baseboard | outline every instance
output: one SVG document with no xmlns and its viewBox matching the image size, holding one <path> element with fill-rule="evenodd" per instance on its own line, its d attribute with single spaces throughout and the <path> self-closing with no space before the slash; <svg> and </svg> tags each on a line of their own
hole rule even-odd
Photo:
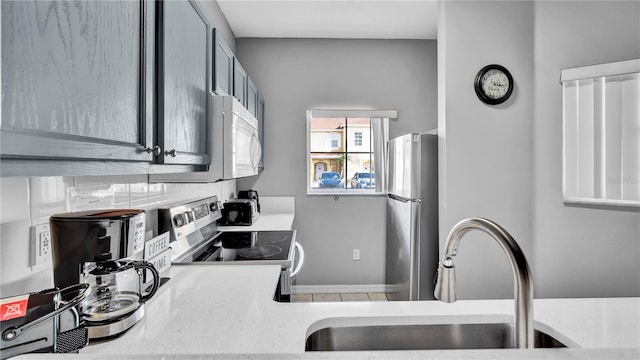
<svg viewBox="0 0 640 360">
<path fill-rule="evenodd" d="M 293 285 L 292 287 L 293 293 L 303 294 L 312 293 L 379 293 L 387 291 L 387 286 L 384 284 L 365 284 L 361 285 Z"/>
</svg>

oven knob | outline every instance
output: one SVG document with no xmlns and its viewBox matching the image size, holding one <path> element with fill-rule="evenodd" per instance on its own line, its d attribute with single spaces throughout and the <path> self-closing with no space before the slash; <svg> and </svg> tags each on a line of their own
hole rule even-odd
<svg viewBox="0 0 640 360">
<path fill-rule="evenodd" d="M 174 216 L 173 221 L 175 226 L 177 227 L 181 227 L 187 223 L 186 219 L 184 215 L 185 214 L 178 214 Z"/>
</svg>

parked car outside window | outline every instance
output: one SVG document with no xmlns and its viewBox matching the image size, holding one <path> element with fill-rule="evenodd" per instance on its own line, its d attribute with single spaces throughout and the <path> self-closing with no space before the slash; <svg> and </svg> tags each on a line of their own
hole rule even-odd
<svg viewBox="0 0 640 360">
<path fill-rule="evenodd" d="M 339 173 L 335 172 L 323 172 L 321 175 L 321 179 L 319 185 L 322 188 L 332 188 L 343 187 L 344 185 Z"/>
<path fill-rule="evenodd" d="M 351 180 L 351 188 L 358 189 L 375 189 L 375 173 L 371 172 L 356 172 Z"/>
</svg>

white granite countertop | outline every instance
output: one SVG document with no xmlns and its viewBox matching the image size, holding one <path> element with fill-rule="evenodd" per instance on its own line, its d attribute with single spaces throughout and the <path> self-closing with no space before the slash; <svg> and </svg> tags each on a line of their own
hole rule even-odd
<svg viewBox="0 0 640 360">
<path fill-rule="evenodd" d="M 249 359 L 267 358 L 282 359 L 349 359 L 353 358 L 432 359 L 600 359 L 640 359 L 640 298 L 566 299 L 535 299 L 534 304 L 534 327 L 544 331 L 573 348 L 521 350 L 511 349 L 488 350 L 332 352 L 305 353 L 305 340 L 307 335 L 322 327 L 344 325 L 458 323 L 512 321 L 513 300 L 471 300 L 447 304 L 436 301 L 408 302 L 279 303 L 271 301 L 280 270 L 277 266 L 231 265 L 227 266 L 205 265 L 173 266 L 170 271 L 171 278 L 146 305 L 146 315 L 140 322 L 122 336 L 113 340 L 90 344 L 77 354 L 28 354 L 17 358 L 101 359 L 106 358 L 133 359 L 197 359 L 204 358 Z"/>
<path fill-rule="evenodd" d="M 411 302 L 337 302 L 315 303 L 279 303 L 272 300 L 280 270 L 278 265 L 205 265 L 173 266 L 170 271 L 171 280 L 159 289 L 156 295 L 145 304 L 146 315 L 138 324 L 117 339 L 92 343 L 77 354 L 24 354 L 16 359 L 181 359 L 191 360 L 200 359 L 640 359 L 640 298 L 560 299 L 534 299 L 534 327 L 547 333 L 570 347 L 566 349 L 532 349 L 396 351 L 334 352 L 305 352 L 306 337 L 322 327 L 359 325 L 511 322 L 513 318 L 514 300 L 463 300 L 450 304 L 433 301 Z M 219 227 L 224 231 L 254 231 L 291 229 L 295 213 L 295 199 L 291 197 L 274 197 L 261 200 L 263 212 L 256 223 L 249 227 Z"/>
</svg>

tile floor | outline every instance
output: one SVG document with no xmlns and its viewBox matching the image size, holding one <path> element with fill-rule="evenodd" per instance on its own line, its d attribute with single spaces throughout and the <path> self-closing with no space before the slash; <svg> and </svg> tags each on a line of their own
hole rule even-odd
<svg viewBox="0 0 640 360">
<path fill-rule="evenodd" d="M 388 301 L 385 293 L 319 293 L 315 294 L 294 294 L 292 302 L 337 302 L 360 301 Z"/>
</svg>

